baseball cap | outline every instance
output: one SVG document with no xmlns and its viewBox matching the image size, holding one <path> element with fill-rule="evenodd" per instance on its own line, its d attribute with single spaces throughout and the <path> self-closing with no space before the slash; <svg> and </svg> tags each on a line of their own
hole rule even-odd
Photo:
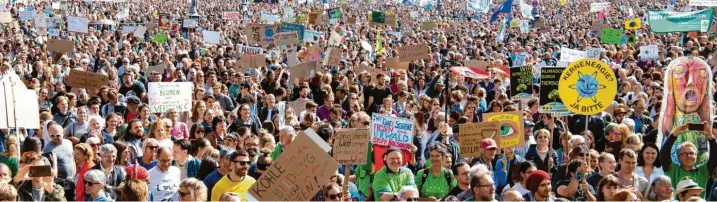
<svg viewBox="0 0 717 202">
<path fill-rule="evenodd" d="M 481 141 L 480 146 L 481 149 L 492 149 L 497 148 L 497 144 L 494 140 L 490 138 L 486 138 Z"/>
</svg>

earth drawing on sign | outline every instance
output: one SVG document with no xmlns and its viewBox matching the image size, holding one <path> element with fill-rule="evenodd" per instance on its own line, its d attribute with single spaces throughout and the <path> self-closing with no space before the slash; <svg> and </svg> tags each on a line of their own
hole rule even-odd
<svg viewBox="0 0 717 202">
<path fill-rule="evenodd" d="M 577 91 L 578 95 L 577 102 L 580 102 L 584 98 L 590 98 L 593 102 L 597 103 L 597 99 L 596 96 L 597 92 L 601 89 L 605 89 L 607 86 L 599 84 L 597 78 L 598 72 L 596 71 L 592 74 L 586 75 L 581 72 L 578 72 L 579 78 L 576 84 L 568 86 L 569 88 Z"/>
</svg>

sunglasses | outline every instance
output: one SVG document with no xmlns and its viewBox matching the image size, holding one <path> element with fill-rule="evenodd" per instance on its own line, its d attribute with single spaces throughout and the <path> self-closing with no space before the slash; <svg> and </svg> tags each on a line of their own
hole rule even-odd
<svg viewBox="0 0 717 202">
<path fill-rule="evenodd" d="M 337 194 L 329 194 L 328 197 L 332 200 L 337 200 L 343 197 L 343 193 L 339 193 Z"/>
<path fill-rule="evenodd" d="M 159 148 L 159 146 L 147 146 L 147 148 L 151 150 L 155 150 Z"/>
<path fill-rule="evenodd" d="M 413 198 L 407 198 L 406 201 L 419 201 L 419 198 L 417 197 Z"/>
<path fill-rule="evenodd" d="M 101 145 L 98 143 L 96 144 L 90 144 L 91 147 L 98 147 Z"/>
<path fill-rule="evenodd" d="M 238 163 L 243 166 L 248 165 L 252 162 L 250 161 L 231 161 L 234 163 Z"/>
<path fill-rule="evenodd" d="M 181 197 L 185 197 L 187 195 L 192 194 L 187 192 L 178 191 L 178 192 L 180 196 Z"/>
<path fill-rule="evenodd" d="M 85 185 L 88 186 L 92 186 L 100 183 L 94 182 L 93 182 L 85 180 Z"/>
</svg>

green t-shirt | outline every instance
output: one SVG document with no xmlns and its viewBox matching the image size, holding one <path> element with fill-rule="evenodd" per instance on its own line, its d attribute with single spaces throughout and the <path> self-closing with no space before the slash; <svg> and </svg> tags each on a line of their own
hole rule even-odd
<svg viewBox="0 0 717 202">
<path fill-rule="evenodd" d="M 10 169 L 12 173 L 12 176 L 13 178 L 18 171 L 18 157 L 16 156 L 9 157 L 4 154 L 0 154 L 0 163 L 7 165 Z"/>
<path fill-rule="evenodd" d="M 707 163 L 699 165 L 694 169 L 689 171 L 684 170 L 683 168 L 676 164 L 670 161 L 671 164 L 670 169 L 664 174 L 672 179 L 672 187 L 676 190 L 677 185 L 685 176 L 690 178 L 703 188 L 707 188 L 706 187 L 707 182 L 710 177 L 709 175 L 709 171 L 707 167 Z M 705 192 L 702 192 L 700 197 L 705 198 Z"/>
<path fill-rule="evenodd" d="M 413 173 L 408 169 L 404 167 L 399 168 L 398 172 L 389 171 L 388 166 L 384 166 L 384 167 L 375 173 L 373 183 L 372 183 L 374 191 L 375 200 L 379 202 L 382 193 L 395 193 L 399 192 L 402 187 L 407 186 L 415 186 Z"/>
<path fill-rule="evenodd" d="M 430 172 L 430 168 L 419 170 L 415 178 L 415 183 L 418 187 L 419 184 L 421 188 L 419 191 L 421 197 L 434 197 L 438 199 L 442 199 L 449 193 L 452 188 L 457 186 L 457 182 L 453 174 L 449 171 L 450 179 L 450 185 L 446 178 L 446 169 L 442 169 L 441 173 L 437 176 L 432 175 Z M 429 172 L 427 174 L 426 181 L 422 183 L 424 172 Z"/>
</svg>

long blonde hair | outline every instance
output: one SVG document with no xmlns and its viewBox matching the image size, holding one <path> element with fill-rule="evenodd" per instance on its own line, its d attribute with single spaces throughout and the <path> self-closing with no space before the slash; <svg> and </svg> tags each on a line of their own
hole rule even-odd
<svg viewBox="0 0 717 202">
<path fill-rule="evenodd" d="M 159 140 L 163 140 L 168 139 L 170 138 L 169 133 L 170 132 L 165 130 L 164 133 L 160 134 L 155 134 L 155 130 L 160 128 L 164 128 L 165 126 L 165 122 L 160 119 L 158 120 L 156 120 L 150 124 L 150 131 L 149 138 L 153 138 Z"/>
</svg>

